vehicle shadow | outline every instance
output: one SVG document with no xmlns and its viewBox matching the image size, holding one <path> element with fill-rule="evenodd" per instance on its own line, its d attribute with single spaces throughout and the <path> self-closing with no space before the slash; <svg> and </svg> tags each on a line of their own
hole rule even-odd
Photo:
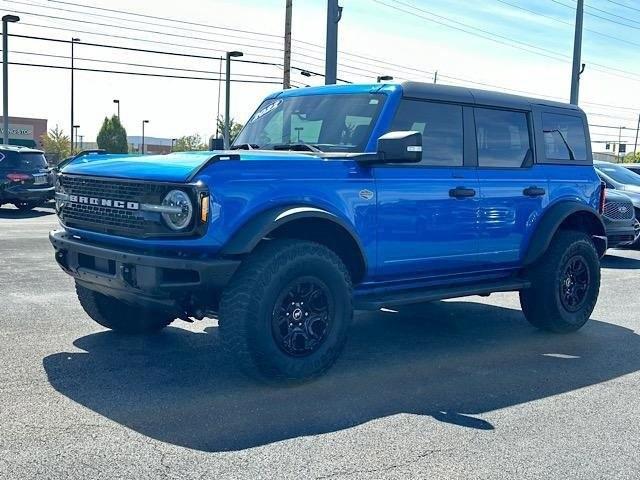
<svg viewBox="0 0 640 480">
<path fill-rule="evenodd" d="M 55 209 L 51 207 L 46 206 L 42 207 L 37 207 L 36 209 L 24 211 L 12 207 L 8 207 L 0 207 L 0 219 L 3 218 L 8 219 L 35 218 L 55 214 Z"/>
<path fill-rule="evenodd" d="M 624 257 L 624 256 L 607 255 L 601 259 L 601 266 L 605 268 L 620 269 L 640 269 L 640 260 L 633 258 Z"/>
<path fill-rule="evenodd" d="M 245 378 L 234 366 L 233 361 L 222 354 L 216 326 L 197 333 L 171 326 L 153 337 L 126 338 L 106 331 L 77 339 L 73 344 L 85 352 L 60 352 L 42 360 L 51 385 L 62 394 L 96 412 L 131 429 L 158 440 L 203 451 L 233 451 L 287 439 L 336 431 L 398 413 L 425 415 L 462 427 L 488 430 L 501 427 L 478 417 L 489 411 L 555 395 L 602 382 L 640 370 L 640 337 L 627 328 L 592 320 L 580 332 L 569 335 L 553 335 L 536 331 L 525 322 L 520 311 L 472 302 L 447 300 L 405 309 L 398 313 L 376 312 L 357 316 L 346 350 L 333 369 L 315 382 L 293 387 L 267 386 Z"/>
</svg>

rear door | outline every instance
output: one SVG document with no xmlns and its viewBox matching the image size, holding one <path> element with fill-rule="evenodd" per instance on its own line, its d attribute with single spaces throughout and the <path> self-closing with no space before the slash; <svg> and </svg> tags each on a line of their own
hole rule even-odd
<svg viewBox="0 0 640 480">
<path fill-rule="evenodd" d="M 535 150 L 532 119 L 530 113 L 526 111 L 475 107 L 474 111 L 476 139 L 478 155 L 478 174 L 480 187 L 479 238 L 479 257 L 484 270 L 503 269 L 518 266 L 526 244 L 538 220 L 549 200 L 547 171 L 545 165 L 539 165 L 534 162 Z"/>
<path fill-rule="evenodd" d="M 423 137 L 423 157 L 419 164 L 391 164 L 376 166 L 374 170 L 377 188 L 378 220 L 377 224 L 378 252 L 378 275 L 384 278 L 421 278 L 472 272 L 476 268 L 478 243 L 477 215 L 479 206 L 478 183 L 475 167 L 464 160 L 474 157 L 473 143 L 469 143 L 466 128 L 473 127 L 472 108 L 452 103 L 403 99 L 390 128 L 391 131 L 420 131 Z"/>
</svg>

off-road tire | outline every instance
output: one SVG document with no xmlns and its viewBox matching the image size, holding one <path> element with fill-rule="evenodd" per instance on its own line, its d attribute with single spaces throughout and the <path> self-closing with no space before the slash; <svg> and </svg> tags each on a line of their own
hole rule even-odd
<svg viewBox="0 0 640 480">
<path fill-rule="evenodd" d="M 263 242 L 243 262 L 222 295 L 219 312 L 219 325 L 221 338 L 226 352 L 235 358 L 238 365 L 248 375 L 270 381 L 293 383 L 305 381 L 321 375 L 331 367 L 344 347 L 353 316 L 351 279 L 346 267 L 338 256 L 328 248 L 315 242 L 286 239 L 278 239 Z M 326 335 L 315 351 L 301 357 L 288 354 L 278 342 L 278 336 L 273 327 L 273 320 L 282 295 L 296 279 L 315 279 L 324 286 L 333 306 Z"/>
<path fill-rule="evenodd" d="M 125 334 L 140 334 L 157 332 L 170 324 L 174 319 L 165 313 L 133 306 L 116 299 L 91 290 L 76 283 L 76 292 L 81 305 L 87 314 L 96 322 L 102 326 L 117 332 Z"/>
<path fill-rule="evenodd" d="M 595 247 L 589 235 L 579 231 L 561 230 L 556 233 L 548 249 L 540 260 L 525 273 L 531 282 L 531 287 L 520 292 L 521 306 L 527 320 L 533 325 L 540 329 L 557 333 L 568 333 L 578 330 L 587 322 L 597 302 L 600 285 L 600 261 Z M 575 310 L 570 309 L 562 299 L 563 287 L 568 288 L 563 282 L 567 282 L 565 274 L 570 263 L 580 259 L 588 274 L 587 284 L 582 301 L 575 305 Z"/>
</svg>

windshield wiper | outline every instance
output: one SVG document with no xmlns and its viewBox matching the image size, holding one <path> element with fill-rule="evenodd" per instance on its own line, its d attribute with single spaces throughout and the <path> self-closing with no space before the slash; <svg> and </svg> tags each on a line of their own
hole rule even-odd
<svg viewBox="0 0 640 480">
<path fill-rule="evenodd" d="M 552 129 L 550 130 L 543 130 L 543 133 L 557 133 L 560 137 L 564 144 L 568 152 L 569 158 L 569 160 L 574 161 L 575 161 L 575 155 L 573 151 L 562 132 L 558 129 Z"/>
<path fill-rule="evenodd" d="M 231 146 L 229 150 L 251 150 L 258 149 L 261 147 L 257 144 L 243 143 L 244 144 L 239 144 Z"/>
<path fill-rule="evenodd" d="M 282 150 L 301 151 L 324 152 L 316 146 L 312 144 L 306 143 L 300 143 L 278 144 L 273 146 L 273 150 Z"/>
</svg>

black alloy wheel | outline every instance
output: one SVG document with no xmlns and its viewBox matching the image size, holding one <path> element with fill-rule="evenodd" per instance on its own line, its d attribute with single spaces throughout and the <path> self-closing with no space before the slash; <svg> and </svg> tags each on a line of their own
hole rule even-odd
<svg viewBox="0 0 640 480">
<path fill-rule="evenodd" d="M 569 312 L 575 312 L 580 310 L 584 305 L 586 300 L 590 282 L 590 277 L 589 270 L 586 259 L 581 255 L 575 255 L 568 260 L 565 264 L 559 280 L 560 300 L 564 308 Z"/>
<path fill-rule="evenodd" d="M 272 316 L 272 334 L 277 345 L 285 353 L 295 357 L 306 356 L 316 351 L 322 344 L 330 332 L 335 308 L 333 299 L 327 286 L 319 279 L 307 276 L 296 279 L 283 289 L 275 305 Z"/>
</svg>

